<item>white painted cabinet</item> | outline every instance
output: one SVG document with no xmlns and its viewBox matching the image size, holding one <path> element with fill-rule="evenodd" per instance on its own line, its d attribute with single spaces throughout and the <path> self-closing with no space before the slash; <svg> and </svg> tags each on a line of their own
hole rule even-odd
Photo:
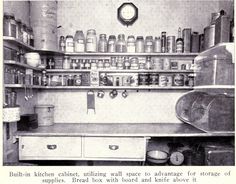
<svg viewBox="0 0 236 184">
<path fill-rule="evenodd" d="M 146 137 L 104 137 L 100 136 L 96 137 L 83 137 L 77 136 L 73 137 L 69 136 L 65 137 L 66 136 L 19 136 L 19 160 L 115 160 L 144 161 L 146 152 Z"/>
</svg>

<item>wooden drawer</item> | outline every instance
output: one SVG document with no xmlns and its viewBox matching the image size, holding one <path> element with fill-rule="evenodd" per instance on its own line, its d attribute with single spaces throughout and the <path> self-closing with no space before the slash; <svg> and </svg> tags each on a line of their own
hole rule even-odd
<svg viewBox="0 0 236 184">
<path fill-rule="evenodd" d="M 81 137 L 45 137 L 27 136 L 23 136 L 19 138 L 19 159 L 22 160 L 60 160 L 58 159 L 71 160 L 76 159 L 81 157 Z"/>
<path fill-rule="evenodd" d="M 83 144 L 84 152 L 83 151 L 85 159 L 86 158 L 90 158 L 94 160 L 138 160 L 142 161 L 145 160 L 146 148 L 146 139 L 143 137 L 128 137 L 130 138 L 124 137 L 84 137 L 84 146 Z"/>
</svg>

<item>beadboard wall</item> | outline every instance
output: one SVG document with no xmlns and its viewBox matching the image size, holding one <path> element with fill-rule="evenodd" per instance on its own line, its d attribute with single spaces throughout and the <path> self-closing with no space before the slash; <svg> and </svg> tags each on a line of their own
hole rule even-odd
<svg viewBox="0 0 236 184">
<path fill-rule="evenodd" d="M 210 24 L 211 12 L 219 12 L 223 7 L 229 15 L 233 16 L 233 0 L 164 0 L 135 0 L 131 1 L 139 8 L 139 19 L 131 26 L 127 27 L 122 25 L 117 19 L 117 8 L 124 2 L 130 1 L 128 0 L 78 0 L 76 1 L 58 1 L 58 18 L 57 16 L 58 25 L 62 26 L 58 31 L 58 36 L 63 35 L 74 34 L 76 30 L 81 29 L 85 32 L 92 28 L 96 29 L 97 34 L 106 33 L 106 35 L 124 33 L 126 36 L 131 35 L 141 35 L 145 36 L 149 35 L 156 36 L 160 36 L 161 31 L 166 31 L 168 35 L 173 35 L 177 36 L 178 27 L 185 28 L 185 27 L 192 28 L 192 31 L 197 31 L 202 34 L 204 27 Z M 86 97 L 87 91 L 73 90 L 43 90 L 38 92 L 38 96 L 34 95 L 37 100 L 26 102 L 21 97 L 18 103 L 22 103 L 23 112 L 32 112 L 34 103 L 41 104 L 51 104 L 55 105 L 55 111 L 54 118 L 56 123 L 150 123 L 182 123 L 175 117 L 175 105 L 179 97 L 183 95 L 186 91 L 138 91 L 128 91 L 129 95 L 126 99 L 122 98 L 119 90 L 119 94 L 115 99 L 111 99 L 108 94 L 107 90 L 104 99 L 95 98 L 95 106 L 96 114 L 91 110 L 87 113 L 87 99 Z M 27 10 L 22 11 L 21 7 L 28 7 L 28 2 L 4 2 L 4 9 L 14 13 L 24 20 L 28 20 L 27 14 Z M 22 90 L 20 97 L 25 96 Z M 95 90 L 95 95 L 98 93 Z"/>
</svg>

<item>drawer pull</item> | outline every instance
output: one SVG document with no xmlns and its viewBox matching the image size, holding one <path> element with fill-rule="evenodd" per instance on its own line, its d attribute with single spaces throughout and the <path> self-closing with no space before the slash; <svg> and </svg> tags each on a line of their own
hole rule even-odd
<svg viewBox="0 0 236 184">
<path fill-rule="evenodd" d="M 119 146 L 117 145 L 109 145 L 109 149 L 111 150 L 115 150 L 119 149 Z"/>
<path fill-rule="evenodd" d="M 51 150 L 55 150 L 57 147 L 57 145 L 47 145 L 47 148 Z"/>
</svg>

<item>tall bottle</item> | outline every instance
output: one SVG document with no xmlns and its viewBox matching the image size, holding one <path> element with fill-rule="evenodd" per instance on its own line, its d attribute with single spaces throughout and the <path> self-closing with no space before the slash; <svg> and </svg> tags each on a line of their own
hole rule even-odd
<svg viewBox="0 0 236 184">
<path fill-rule="evenodd" d="M 178 37 L 176 41 L 176 52 L 178 53 L 182 53 L 183 51 L 183 43 L 184 43 L 182 38 L 181 35 L 181 29 L 179 26 L 178 33 Z"/>
</svg>

